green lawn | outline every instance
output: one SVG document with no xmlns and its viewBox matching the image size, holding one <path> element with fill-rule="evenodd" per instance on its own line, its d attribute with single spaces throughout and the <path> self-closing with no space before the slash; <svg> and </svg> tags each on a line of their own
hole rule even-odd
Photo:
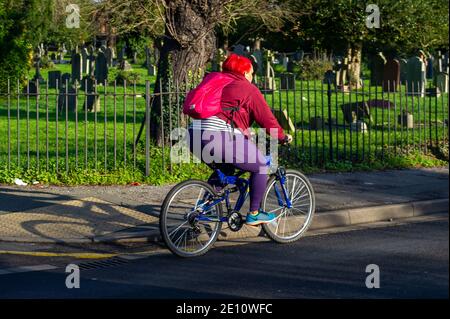
<svg viewBox="0 0 450 319">
<path fill-rule="evenodd" d="M 147 76 L 147 70 L 140 65 L 133 65 L 133 71 L 140 73 L 140 80 L 136 85 L 114 86 L 113 76 L 117 71 L 112 68 L 110 80 L 107 87 L 97 87 L 101 97 L 100 112 L 86 112 L 83 106 L 86 96 L 84 91 L 78 91 L 77 113 L 58 112 L 56 106 L 57 92 L 53 89 L 46 90 L 41 84 L 39 99 L 13 95 L 9 99 L 3 95 L 0 99 L 0 134 L 3 138 L 0 144 L 0 162 L 5 165 L 10 162 L 12 168 L 34 168 L 39 164 L 40 170 L 56 171 L 66 174 L 84 169 L 95 170 L 107 175 L 121 168 L 139 175 L 145 172 L 144 134 L 139 145 L 134 149 L 134 141 L 145 113 L 145 80 L 150 81 L 152 93 L 155 78 Z M 330 161 L 330 140 L 332 147 L 332 160 L 360 162 L 368 162 L 398 154 L 403 154 L 405 150 L 419 149 L 424 151 L 430 141 L 440 141 L 448 139 L 447 130 L 443 120 L 448 119 L 448 94 L 443 94 L 438 98 L 406 97 L 404 85 L 396 95 L 383 93 L 380 87 L 370 87 L 366 80 L 364 90 L 350 93 L 332 92 L 330 109 L 325 85 L 318 81 L 296 81 L 296 91 L 278 90 L 264 93 L 268 104 L 274 109 L 286 109 L 296 128 L 291 156 L 288 164 L 299 167 L 325 167 Z M 166 145 L 162 148 L 152 147 L 149 160 L 152 183 L 158 182 L 162 171 L 166 174 L 164 181 L 177 179 L 194 174 L 207 174 L 205 167 L 191 164 L 171 165 L 169 158 L 170 148 Z M 396 106 L 390 109 L 371 108 L 372 119 L 367 133 L 351 131 L 339 106 L 344 103 L 369 100 L 369 96 L 373 99 L 388 99 Z M 331 135 L 327 124 L 322 131 L 309 129 L 309 118 L 321 116 L 327 122 L 329 116 L 336 119 L 338 126 L 331 126 Z M 397 117 L 404 109 L 414 114 L 415 129 L 405 129 L 397 124 Z M 177 109 L 181 106 L 176 94 L 171 94 L 170 107 Z M 57 65 L 56 69 L 70 73 L 70 65 Z M 180 120 L 175 114 L 172 120 L 172 129 Z M 42 74 L 46 79 L 49 70 L 43 70 Z M 170 130 L 167 124 L 166 133 Z"/>
<path fill-rule="evenodd" d="M 383 93 L 381 87 L 371 87 L 366 80 L 364 88 L 350 93 L 332 92 L 330 102 L 330 108 L 328 104 L 327 86 L 318 81 L 312 82 L 296 81 L 296 91 L 281 90 L 266 93 L 265 97 L 270 106 L 275 110 L 286 109 L 296 128 L 294 144 L 302 157 L 312 164 L 330 160 L 330 135 L 331 140 L 333 159 L 347 159 L 357 161 L 367 159 L 372 156 L 383 157 L 386 151 L 400 152 L 399 148 L 420 148 L 425 149 L 428 143 L 448 139 L 447 127 L 443 120 L 448 119 L 448 94 L 441 94 L 439 98 L 410 96 L 405 96 L 406 87 L 402 85 L 398 93 Z M 345 103 L 362 102 L 370 99 L 389 100 L 393 105 L 390 109 L 374 107 L 370 109 L 372 120 L 364 119 L 368 126 L 368 130 L 364 133 L 350 130 L 350 125 L 345 122 L 343 113 L 340 106 Z M 331 133 L 328 125 L 324 125 L 323 129 L 315 130 L 309 129 L 309 119 L 315 117 L 322 117 L 327 124 L 330 116 L 338 124 L 331 126 Z M 398 117 L 404 110 L 413 114 L 415 128 L 407 129 L 398 124 Z"/>
</svg>

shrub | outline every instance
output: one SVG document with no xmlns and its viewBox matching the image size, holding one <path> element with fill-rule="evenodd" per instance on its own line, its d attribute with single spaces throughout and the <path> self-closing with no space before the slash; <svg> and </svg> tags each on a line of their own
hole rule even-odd
<svg viewBox="0 0 450 319">
<path fill-rule="evenodd" d="M 306 57 L 299 63 L 300 67 L 299 75 L 300 79 L 305 80 L 322 80 L 324 76 L 325 72 L 333 68 L 333 63 L 329 59 L 323 58 L 312 58 Z"/>
<path fill-rule="evenodd" d="M 118 71 L 116 76 L 115 79 L 116 80 L 118 85 L 123 85 L 125 80 L 127 83 L 131 83 L 138 82 L 140 79 L 140 74 L 136 72 L 130 71 L 125 71 L 122 70 Z"/>
<path fill-rule="evenodd" d="M 46 56 L 42 56 L 41 59 L 40 63 L 40 67 L 43 69 L 51 69 L 55 67 L 54 63 L 51 61 L 50 57 Z"/>
</svg>

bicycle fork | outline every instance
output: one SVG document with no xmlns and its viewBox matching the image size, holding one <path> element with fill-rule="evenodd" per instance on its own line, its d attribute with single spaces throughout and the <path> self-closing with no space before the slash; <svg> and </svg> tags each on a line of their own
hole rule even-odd
<svg viewBox="0 0 450 319">
<path fill-rule="evenodd" d="M 282 196 L 279 189 L 278 188 L 277 183 L 274 184 L 274 189 L 277 197 L 278 203 L 281 206 L 289 208 L 292 208 L 292 203 L 290 198 L 289 197 L 288 192 L 286 188 L 286 172 L 284 168 L 280 166 L 277 170 L 276 175 L 276 179 L 280 181 Z M 285 201 L 284 203 L 283 201 L 283 196 Z"/>
</svg>

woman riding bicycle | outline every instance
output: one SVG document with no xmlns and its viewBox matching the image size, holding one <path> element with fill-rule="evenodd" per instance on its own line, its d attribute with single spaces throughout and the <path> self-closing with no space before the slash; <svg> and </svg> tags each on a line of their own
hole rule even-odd
<svg viewBox="0 0 450 319">
<path fill-rule="evenodd" d="M 292 137 L 285 133 L 272 113 L 262 94 L 256 86 L 252 84 L 253 76 L 253 67 L 251 61 L 247 58 L 232 53 L 222 64 L 223 73 L 233 79 L 223 89 L 220 102 L 223 109 L 217 114 L 201 120 L 194 120 L 189 130 L 190 143 L 190 149 L 193 154 L 211 167 L 218 168 L 227 175 L 231 175 L 235 168 L 251 173 L 250 182 L 250 209 L 246 219 L 246 224 L 254 226 L 270 222 L 277 218 L 274 214 L 261 211 L 260 206 L 267 182 L 268 176 L 268 168 L 265 157 L 253 142 L 249 138 L 249 129 L 254 121 L 261 127 L 265 128 L 268 134 L 277 139 L 283 144 L 292 142 Z M 213 185 L 216 177 L 214 173 L 207 182 Z"/>
</svg>

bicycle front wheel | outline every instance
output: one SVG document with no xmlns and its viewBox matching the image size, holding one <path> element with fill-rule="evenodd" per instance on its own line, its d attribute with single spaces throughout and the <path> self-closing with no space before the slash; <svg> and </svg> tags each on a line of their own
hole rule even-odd
<svg viewBox="0 0 450 319">
<path fill-rule="evenodd" d="M 221 228 L 222 207 L 220 202 L 213 206 L 209 205 L 216 196 L 215 190 L 207 183 L 199 180 L 188 180 L 177 185 L 169 192 L 164 201 L 161 208 L 160 221 L 160 231 L 166 245 L 170 250 L 174 254 L 181 257 L 193 257 L 203 255 L 211 248 L 218 236 Z"/>
<path fill-rule="evenodd" d="M 269 180 L 263 199 L 262 206 L 263 211 L 273 213 L 277 216 L 276 220 L 268 224 L 264 224 L 263 228 L 266 234 L 273 240 L 280 243 L 289 243 L 297 240 L 306 232 L 312 221 L 315 209 L 315 196 L 312 186 L 307 177 L 295 170 L 287 170 L 286 171 L 285 187 L 292 204 L 291 209 L 279 204 L 285 203 L 281 182 L 273 175 Z"/>
</svg>

